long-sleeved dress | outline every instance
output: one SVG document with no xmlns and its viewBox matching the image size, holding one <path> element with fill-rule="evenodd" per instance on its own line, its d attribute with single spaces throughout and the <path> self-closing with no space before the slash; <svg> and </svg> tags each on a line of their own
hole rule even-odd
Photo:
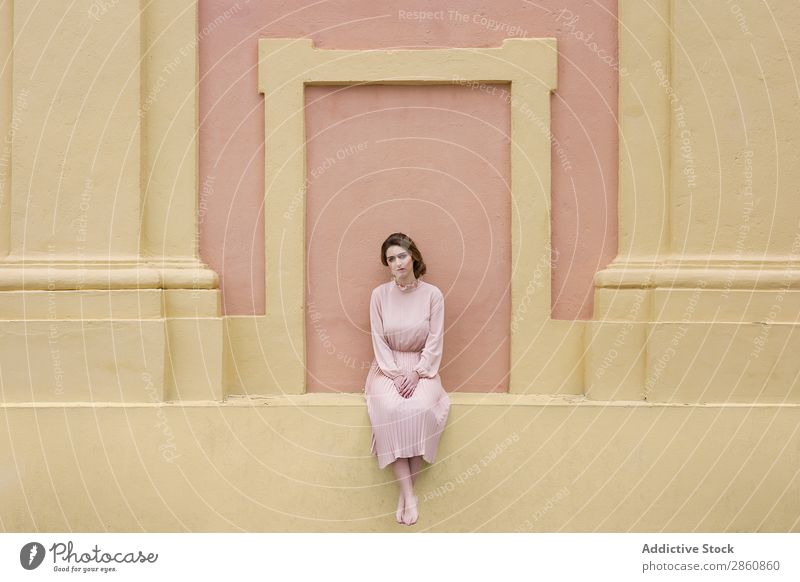
<svg viewBox="0 0 800 582">
<path fill-rule="evenodd" d="M 444 324 L 444 299 L 440 289 L 421 280 L 416 287 L 402 290 L 392 280 L 373 289 L 370 304 L 370 317 L 374 356 L 365 384 L 367 407 L 373 430 L 372 453 L 377 454 L 379 467 L 383 469 L 398 458 L 406 458 L 421 455 L 429 464 L 434 461 L 442 431 L 449 413 L 450 401 L 442 386 L 438 371 L 442 356 Z M 415 369 L 421 378 L 412 396 L 406 399 L 399 394 L 393 380 L 396 376 L 410 374 Z"/>
</svg>

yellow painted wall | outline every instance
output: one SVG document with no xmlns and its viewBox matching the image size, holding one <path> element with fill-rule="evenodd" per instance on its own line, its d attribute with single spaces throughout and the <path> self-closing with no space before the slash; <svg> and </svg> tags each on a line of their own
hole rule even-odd
<svg viewBox="0 0 800 582">
<path fill-rule="evenodd" d="M 248 400 L 236 397 L 221 405 L 156 405 L 84 407 L 17 407 L 0 416 L 0 432 L 14 434 L 13 449 L 5 439 L 0 446 L 2 468 L 0 518 L 8 531 L 410 531 L 394 522 L 397 490 L 388 471 L 379 471 L 369 452 L 369 421 L 360 396 L 315 394 L 300 401 L 293 397 Z M 436 461 L 417 481 L 421 518 L 413 531 L 797 531 L 798 465 L 800 410 L 796 407 L 760 406 L 675 406 L 623 403 L 611 405 L 541 397 L 456 395 Z"/>
<path fill-rule="evenodd" d="M 395 486 L 369 455 L 369 426 L 362 395 L 303 394 L 303 311 L 302 221 L 289 226 L 287 248 L 269 231 L 267 257 L 290 259 L 269 271 L 266 284 L 285 297 L 287 309 L 259 318 L 219 317 L 218 278 L 197 259 L 196 228 L 196 2 L 154 2 L 143 16 L 128 3 L 93 13 L 89 1 L 36 12 L 33 0 L 15 0 L 0 7 L 0 47 L 15 66 L 2 69 L 0 130 L 14 131 L 0 208 L 6 255 L 0 263 L 0 520 L 7 531 L 375 531 L 394 530 Z M 794 85 L 787 82 L 786 61 L 796 55 L 800 13 L 741 1 L 747 24 L 718 3 L 619 1 L 621 61 L 630 75 L 620 79 L 620 256 L 596 277 L 598 317 L 581 327 L 548 319 L 549 298 L 513 329 L 511 394 L 453 395 L 453 410 L 436 461 L 417 482 L 423 509 L 418 531 L 797 531 L 800 393 L 796 360 L 798 273 L 794 244 L 800 200 L 793 193 Z M 500 54 L 555 74 L 552 42 L 515 40 L 499 48 L 463 52 L 447 49 L 414 55 L 430 83 L 440 81 L 443 70 L 494 81 L 491 59 Z M 387 74 L 410 75 L 408 63 L 395 54 L 348 51 L 349 67 L 337 66 L 338 51 L 325 52 L 303 43 L 297 59 L 280 61 L 288 76 L 313 60 L 323 75 L 308 82 L 350 82 L 362 63 L 378 82 Z M 526 277 L 546 248 L 548 199 L 520 199 L 516 224 L 541 246 L 517 248 L 512 305 L 522 305 Z M 97 228 L 81 250 L 74 231 L 93 145 L 110 143 L 92 181 L 91 216 L 110 227 L 105 239 Z M 302 82 L 273 94 L 265 76 L 268 132 L 282 105 L 302 102 Z M 77 62 L 75 75 L 54 73 L 88 31 L 87 46 L 109 57 L 107 68 L 97 68 L 96 55 Z M 689 186 L 681 165 L 681 123 L 690 124 L 698 185 Z M 753 209 L 743 238 L 744 179 L 744 146 L 753 148 Z M 93 69 L 109 75 L 95 107 L 81 107 Z M 265 145 L 302 144 L 302 125 L 288 124 Z M 734 119 L 732 95 L 739 95 L 748 125 L 747 144 Z M 548 140 L 526 133 L 519 134 L 547 159 Z M 533 102 L 547 110 L 548 87 L 531 90 Z M 533 176 L 512 157 L 512 178 L 526 181 Z M 73 133 L 80 138 L 62 170 L 59 161 Z M 262 44 L 262 60 L 292 43 Z M 679 96 L 687 117 L 676 117 L 669 90 Z M 303 180 L 302 163 L 292 163 L 287 180 Z M 548 196 L 547 163 L 542 164 L 541 194 Z M 35 71 L 44 45 L 53 57 Z M 43 125 L 52 101 L 56 123 Z M 30 142 L 44 134 L 50 149 Z M 21 26 L 29 14 L 38 26 Z M 524 60 L 533 45 L 539 57 Z"/>
</svg>

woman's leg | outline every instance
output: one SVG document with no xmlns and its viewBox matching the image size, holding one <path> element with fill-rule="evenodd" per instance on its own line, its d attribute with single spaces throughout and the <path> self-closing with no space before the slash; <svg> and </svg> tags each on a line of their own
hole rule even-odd
<svg viewBox="0 0 800 582">
<path fill-rule="evenodd" d="M 422 468 L 423 460 L 422 455 L 409 458 L 409 465 L 412 484 L 412 488 L 415 483 L 418 476 Z"/>
<path fill-rule="evenodd" d="M 413 487 L 420 472 L 422 467 L 422 456 L 415 456 L 408 458 L 408 461 L 412 486 L 412 493 L 413 491 Z M 396 521 L 399 523 L 403 523 L 403 514 L 405 510 L 405 499 L 401 491 L 399 496 L 397 509 L 396 512 Z"/>
<path fill-rule="evenodd" d="M 402 522 L 407 525 L 411 525 L 417 521 L 418 515 L 416 506 L 417 500 L 414 494 L 409 463 L 409 459 L 405 458 L 399 458 L 391 465 L 400 488 L 400 494 L 404 507 L 402 513 Z"/>
<path fill-rule="evenodd" d="M 407 486 L 405 483 L 405 476 L 407 472 L 410 473 L 410 469 L 408 469 L 408 463 L 406 458 L 399 458 L 391 464 L 394 474 L 400 489 L 396 514 L 396 521 L 401 524 L 403 523 L 403 514 L 405 506 L 405 502 Z"/>
<path fill-rule="evenodd" d="M 413 485 L 410 472 L 409 463 L 407 458 L 399 458 L 392 463 L 394 474 L 400 488 L 400 492 L 403 497 L 407 499 L 413 496 Z"/>
</svg>

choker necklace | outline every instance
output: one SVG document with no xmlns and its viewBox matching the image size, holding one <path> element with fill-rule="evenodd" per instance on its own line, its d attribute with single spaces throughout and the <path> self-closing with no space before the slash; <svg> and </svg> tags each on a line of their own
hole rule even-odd
<svg viewBox="0 0 800 582">
<path fill-rule="evenodd" d="M 407 285 L 402 285 L 393 277 L 392 279 L 397 287 L 402 291 L 405 291 L 417 288 L 419 285 L 420 278 L 414 280 L 414 282 Z"/>
</svg>

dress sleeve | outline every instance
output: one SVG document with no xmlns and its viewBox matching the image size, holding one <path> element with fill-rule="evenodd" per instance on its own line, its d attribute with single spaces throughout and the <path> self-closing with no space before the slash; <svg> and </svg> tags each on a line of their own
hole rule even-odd
<svg viewBox="0 0 800 582">
<path fill-rule="evenodd" d="M 438 374 L 438 370 L 441 362 L 443 349 L 444 317 L 444 300 L 441 293 L 435 293 L 431 298 L 431 312 L 429 333 L 419 362 L 415 368 L 420 377 L 433 378 Z"/>
<path fill-rule="evenodd" d="M 373 291 L 370 303 L 370 321 L 373 347 L 375 359 L 381 371 L 387 376 L 393 379 L 403 373 L 395 362 L 394 355 L 386 340 L 384 331 L 381 304 L 377 291 Z"/>
</svg>

